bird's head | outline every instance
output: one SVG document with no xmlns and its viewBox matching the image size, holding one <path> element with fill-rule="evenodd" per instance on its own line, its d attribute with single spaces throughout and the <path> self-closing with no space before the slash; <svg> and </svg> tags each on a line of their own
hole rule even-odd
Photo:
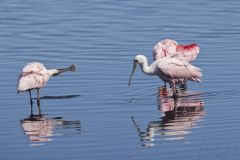
<svg viewBox="0 0 240 160">
<path fill-rule="evenodd" d="M 143 60 L 147 58 L 143 55 L 139 55 L 141 54 L 137 55 L 136 55 L 134 59 L 134 63 L 139 64 L 141 64 L 145 61 Z"/>
<path fill-rule="evenodd" d="M 141 54 L 137 55 L 136 55 L 133 62 L 133 67 L 130 77 L 128 84 L 130 86 L 133 76 L 134 72 L 136 69 L 138 64 L 142 65 L 144 62 L 144 60 L 147 58 L 143 55 L 139 55 Z"/>
</svg>

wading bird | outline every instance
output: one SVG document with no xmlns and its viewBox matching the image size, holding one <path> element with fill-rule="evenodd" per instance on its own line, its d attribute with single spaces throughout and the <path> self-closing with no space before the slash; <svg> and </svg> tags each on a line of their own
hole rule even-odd
<svg viewBox="0 0 240 160">
<path fill-rule="evenodd" d="M 149 67 L 148 65 L 147 58 L 143 55 L 137 55 L 134 60 L 132 73 L 131 73 L 128 85 L 130 86 L 133 75 L 136 68 L 138 64 L 140 64 L 142 72 L 148 75 L 155 75 L 162 79 L 163 81 L 167 82 L 172 86 L 173 90 L 173 96 L 174 98 L 178 97 L 178 92 L 176 86 L 176 84 L 182 83 L 182 80 L 189 80 L 198 82 L 202 81 L 200 79 L 202 76 L 201 69 L 194 66 L 187 62 L 179 60 L 180 59 L 168 57 L 160 58 L 161 59 L 154 61 Z"/>
<path fill-rule="evenodd" d="M 53 69 L 47 70 L 42 63 L 37 62 L 34 62 L 27 64 L 22 70 L 18 80 L 17 92 L 19 93 L 20 92 L 28 91 L 30 96 L 31 110 L 31 116 L 32 114 L 32 107 L 33 103 L 31 94 L 31 90 L 36 89 L 37 91 L 37 103 L 39 114 L 40 115 L 41 115 L 40 106 L 40 99 L 39 90 L 44 86 L 45 86 L 50 77 L 55 76 L 67 71 L 72 71 L 73 73 L 76 69 L 76 65 L 74 64 L 73 64 L 66 68 L 58 69 Z"/>
<path fill-rule="evenodd" d="M 186 62 L 191 62 L 195 60 L 199 53 L 200 49 L 200 48 L 197 44 L 191 43 L 193 44 L 181 45 L 177 45 L 179 44 L 175 41 L 170 39 L 165 39 L 165 40 L 158 42 L 154 47 L 153 52 L 153 56 L 154 60 L 159 60 L 157 59 L 169 56 L 175 56 L 175 58 L 177 58 Z"/>
</svg>

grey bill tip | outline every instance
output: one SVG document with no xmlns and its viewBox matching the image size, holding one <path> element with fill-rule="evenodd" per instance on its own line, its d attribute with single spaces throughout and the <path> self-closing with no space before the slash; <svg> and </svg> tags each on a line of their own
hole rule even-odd
<svg viewBox="0 0 240 160">
<path fill-rule="evenodd" d="M 76 70 L 76 64 L 73 64 L 68 67 L 70 71 L 75 72 Z"/>
</svg>

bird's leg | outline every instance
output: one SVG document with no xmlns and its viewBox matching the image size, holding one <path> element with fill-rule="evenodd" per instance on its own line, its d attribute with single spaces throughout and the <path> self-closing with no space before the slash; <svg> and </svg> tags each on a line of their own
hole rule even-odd
<svg viewBox="0 0 240 160">
<path fill-rule="evenodd" d="M 176 113 L 178 105 L 177 104 L 178 99 L 176 98 L 174 98 L 174 110 Z"/>
<path fill-rule="evenodd" d="M 182 90 L 186 90 L 187 88 L 187 83 L 185 82 L 187 82 L 184 78 L 184 81 L 183 79 L 180 85 L 180 89 Z"/>
<path fill-rule="evenodd" d="M 29 90 L 30 99 L 31 111 L 30 117 L 34 116 L 33 115 L 33 102 L 31 92 L 31 90 Z"/>
<path fill-rule="evenodd" d="M 164 88 L 168 87 L 167 86 L 166 82 L 164 82 Z"/>
<path fill-rule="evenodd" d="M 176 98 L 178 98 L 178 91 L 176 87 L 176 84 L 174 83 L 172 83 L 173 87 L 173 96 L 174 100 Z"/>
<path fill-rule="evenodd" d="M 39 115 L 40 117 L 41 115 L 40 102 L 40 97 L 39 90 L 41 89 L 37 88 L 37 104 Z"/>
<path fill-rule="evenodd" d="M 172 87 L 173 89 L 173 83 L 169 83 L 171 89 Z"/>
</svg>

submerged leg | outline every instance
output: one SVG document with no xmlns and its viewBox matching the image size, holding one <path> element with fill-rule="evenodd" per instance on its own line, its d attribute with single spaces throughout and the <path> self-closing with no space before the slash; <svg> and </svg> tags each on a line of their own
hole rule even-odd
<svg viewBox="0 0 240 160">
<path fill-rule="evenodd" d="M 33 115 L 33 102 L 31 92 L 31 90 L 29 90 L 30 99 L 31 111 L 30 117 L 34 116 Z"/>
<path fill-rule="evenodd" d="M 40 97 L 39 90 L 41 89 L 37 89 L 37 104 L 39 115 L 40 117 L 41 115 L 40 102 Z"/>
<path fill-rule="evenodd" d="M 177 98 L 174 98 L 174 109 L 175 113 L 177 110 L 178 104 L 177 106 L 178 102 L 177 104 L 178 100 Z"/>
<path fill-rule="evenodd" d="M 177 84 L 173 83 L 173 98 L 176 98 L 180 95 L 178 95 L 178 91 L 176 87 L 176 85 Z"/>
</svg>

